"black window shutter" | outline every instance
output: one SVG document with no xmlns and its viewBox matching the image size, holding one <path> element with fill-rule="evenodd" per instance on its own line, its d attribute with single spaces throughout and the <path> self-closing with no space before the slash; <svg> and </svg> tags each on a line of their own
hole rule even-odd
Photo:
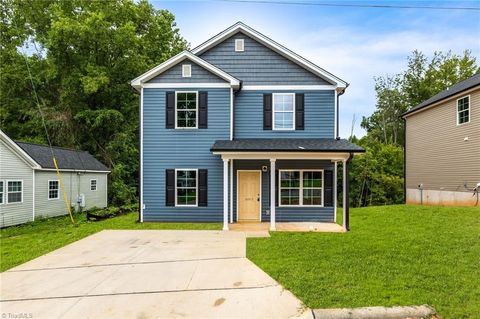
<svg viewBox="0 0 480 319">
<path fill-rule="evenodd" d="M 175 128 L 175 92 L 166 92 L 166 108 L 165 106 L 166 112 L 166 119 L 165 117 L 166 128 L 169 129 Z"/>
<path fill-rule="evenodd" d="M 278 207 L 279 205 L 279 170 L 276 170 L 275 175 L 275 201 L 276 205 L 274 206 Z"/>
<path fill-rule="evenodd" d="M 297 93 L 295 97 L 295 129 L 298 130 L 304 130 L 304 94 L 302 93 Z"/>
<path fill-rule="evenodd" d="M 333 171 L 331 170 L 325 170 L 324 173 L 324 206 L 327 207 L 332 207 L 334 203 L 333 204 L 334 199 L 333 188 Z"/>
<path fill-rule="evenodd" d="M 263 129 L 266 130 L 272 130 L 272 95 L 271 93 L 269 94 L 264 94 L 263 97 L 263 104 L 264 118 Z"/>
<path fill-rule="evenodd" d="M 166 206 L 175 206 L 175 170 L 173 169 L 167 169 L 166 172 Z"/>
<path fill-rule="evenodd" d="M 204 129 L 208 128 L 208 92 L 199 92 L 199 106 L 198 110 L 199 112 L 198 121 L 199 119 L 198 128 L 200 129 Z"/>
<path fill-rule="evenodd" d="M 206 169 L 199 169 L 198 172 L 198 206 L 208 206 L 208 170 Z"/>
</svg>

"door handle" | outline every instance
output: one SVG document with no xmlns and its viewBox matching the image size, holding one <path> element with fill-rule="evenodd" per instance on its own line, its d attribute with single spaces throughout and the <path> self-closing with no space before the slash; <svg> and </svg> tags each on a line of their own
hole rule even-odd
<svg viewBox="0 0 480 319">
<path fill-rule="evenodd" d="M 259 202 L 260 201 L 260 197 L 257 197 L 257 201 Z"/>
</svg>

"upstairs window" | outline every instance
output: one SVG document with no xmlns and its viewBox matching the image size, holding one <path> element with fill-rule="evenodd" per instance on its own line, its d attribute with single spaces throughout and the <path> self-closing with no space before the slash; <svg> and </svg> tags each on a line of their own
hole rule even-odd
<svg viewBox="0 0 480 319">
<path fill-rule="evenodd" d="M 96 179 L 92 179 L 91 181 L 90 179 L 90 187 L 91 191 L 97 191 L 97 181 Z"/>
<path fill-rule="evenodd" d="M 235 51 L 238 52 L 243 52 L 244 50 L 244 39 L 236 39 L 235 42 Z"/>
<path fill-rule="evenodd" d="M 273 130 L 295 130 L 295 100 L 294 102 L 295 97 L 294 93 L 273 93 Z"/>
<path fill-rule="evenodd" d="M 48 182 L 48 199 L 58 199 L 59 197 L 59 184 L 58 180 L 52 180 Z"/>
<path fill-rule="evenodd" d="M 191 77 L 191 65 L 189 64 L 186 64 L 182 65 L 182 77 Z"/>
<path fill-rule="evenodd" d="M 176 92 L 176 128 L 197 128 L 198 112 L 197 106 L 198 104 L 198 96 L 197 92 Z"/>
<path fill-rule="evenodd" d="M 8 181 L 7 184 L 7 203 L 21 203 L 23 199 L 23 182 L 21 181 Z"/>
<path fill-rule="evenodd" d="M 3 204 L 4 202 L 4 181 L 0 181 L 0 204 Z"/>
<path fill-rule="evenodd" d="M 457 100 L 457 125 L 468 123 L 470 120 L 470 96 L 466 96 Z"/>
<path fill-rule="evenodd" d="M 193 169 L 185 170 L 177 169 L 176 172 L 176 206 L 197 206 L 197 170 Z"/>
</svg>

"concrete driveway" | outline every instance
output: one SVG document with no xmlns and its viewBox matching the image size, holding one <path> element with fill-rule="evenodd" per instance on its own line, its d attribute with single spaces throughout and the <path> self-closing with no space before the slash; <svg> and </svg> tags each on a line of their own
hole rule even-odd
<svg viewBox="0 0 480 319">
<path fill-rule="evenodd" d="M 246 247 L 245 233 L 239 232 L 203 231 L 166 231 L 146 230 L 103 231 L 19 266 L 1 274 L 1 318 L 13 318 L 23 314 L 25 318 L 224 318 L 230 317 L 255 318 L 290 318 L 295 317 L 312 318 L 311 311 L 305 308 L 299 300 L 245 257 Z"/>
</svg>

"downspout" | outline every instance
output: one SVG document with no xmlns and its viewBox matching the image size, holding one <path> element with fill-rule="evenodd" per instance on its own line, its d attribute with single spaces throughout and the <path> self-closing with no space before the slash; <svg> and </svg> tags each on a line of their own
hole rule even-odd
<svg viewBox="0 0 480 319">
<path fill-rule="evenodd" d="M 351 161 L 353 157 L 353 153 L 350 153 L 350 155 L 345 164 L 346 173 L 345 180 L 345 193 L 344 195 L 346 200 L 345 201 L 345 208 L 344 206 L 345 214 L 345 218 L 344 222 L 345 230 L 348 231 L 350 230 L 349 223 L 350 216 L 349 211 L 350 206 L 349 201 L 349 166 Z"/>
<path fill-rule="evenodd" d="M 404 133 L 403 131 L 404 139 L 404 147 L 403 162 L 403 166 L 404 164 L 403 170 L 404 194 L 404 202 L 406 205 L 407 199 L 407 195 L 406 176 L 406 148 L 407 144 L 406 137 L 406 118 L 402 117 L 404 126 Z"/>
<path fill-rule="evenodd" d="M 345 88 L 339 92 L 337 93 L 336 114 L 336 121 L 337 125 L 336 130 L 336 139 L 339 140 L 340 140 L 339 127 L 339 106 L 340 96 L 344 94 L 346 89 L 347 88 L 349 87 L 349 83 L 347 83 Z"/>
<path fill-rule="evenodd" d="M 234 97 L 232 105 L 233 105 L 232 117 L 232 140 L 235 140 L 235 128 L 234 115 L 235 111 L 236 97 L 241 90 L 243 85 L 243 81 L 240 81 L 239 87 L 237 91 L 234 91 Z"/>
</svg>

